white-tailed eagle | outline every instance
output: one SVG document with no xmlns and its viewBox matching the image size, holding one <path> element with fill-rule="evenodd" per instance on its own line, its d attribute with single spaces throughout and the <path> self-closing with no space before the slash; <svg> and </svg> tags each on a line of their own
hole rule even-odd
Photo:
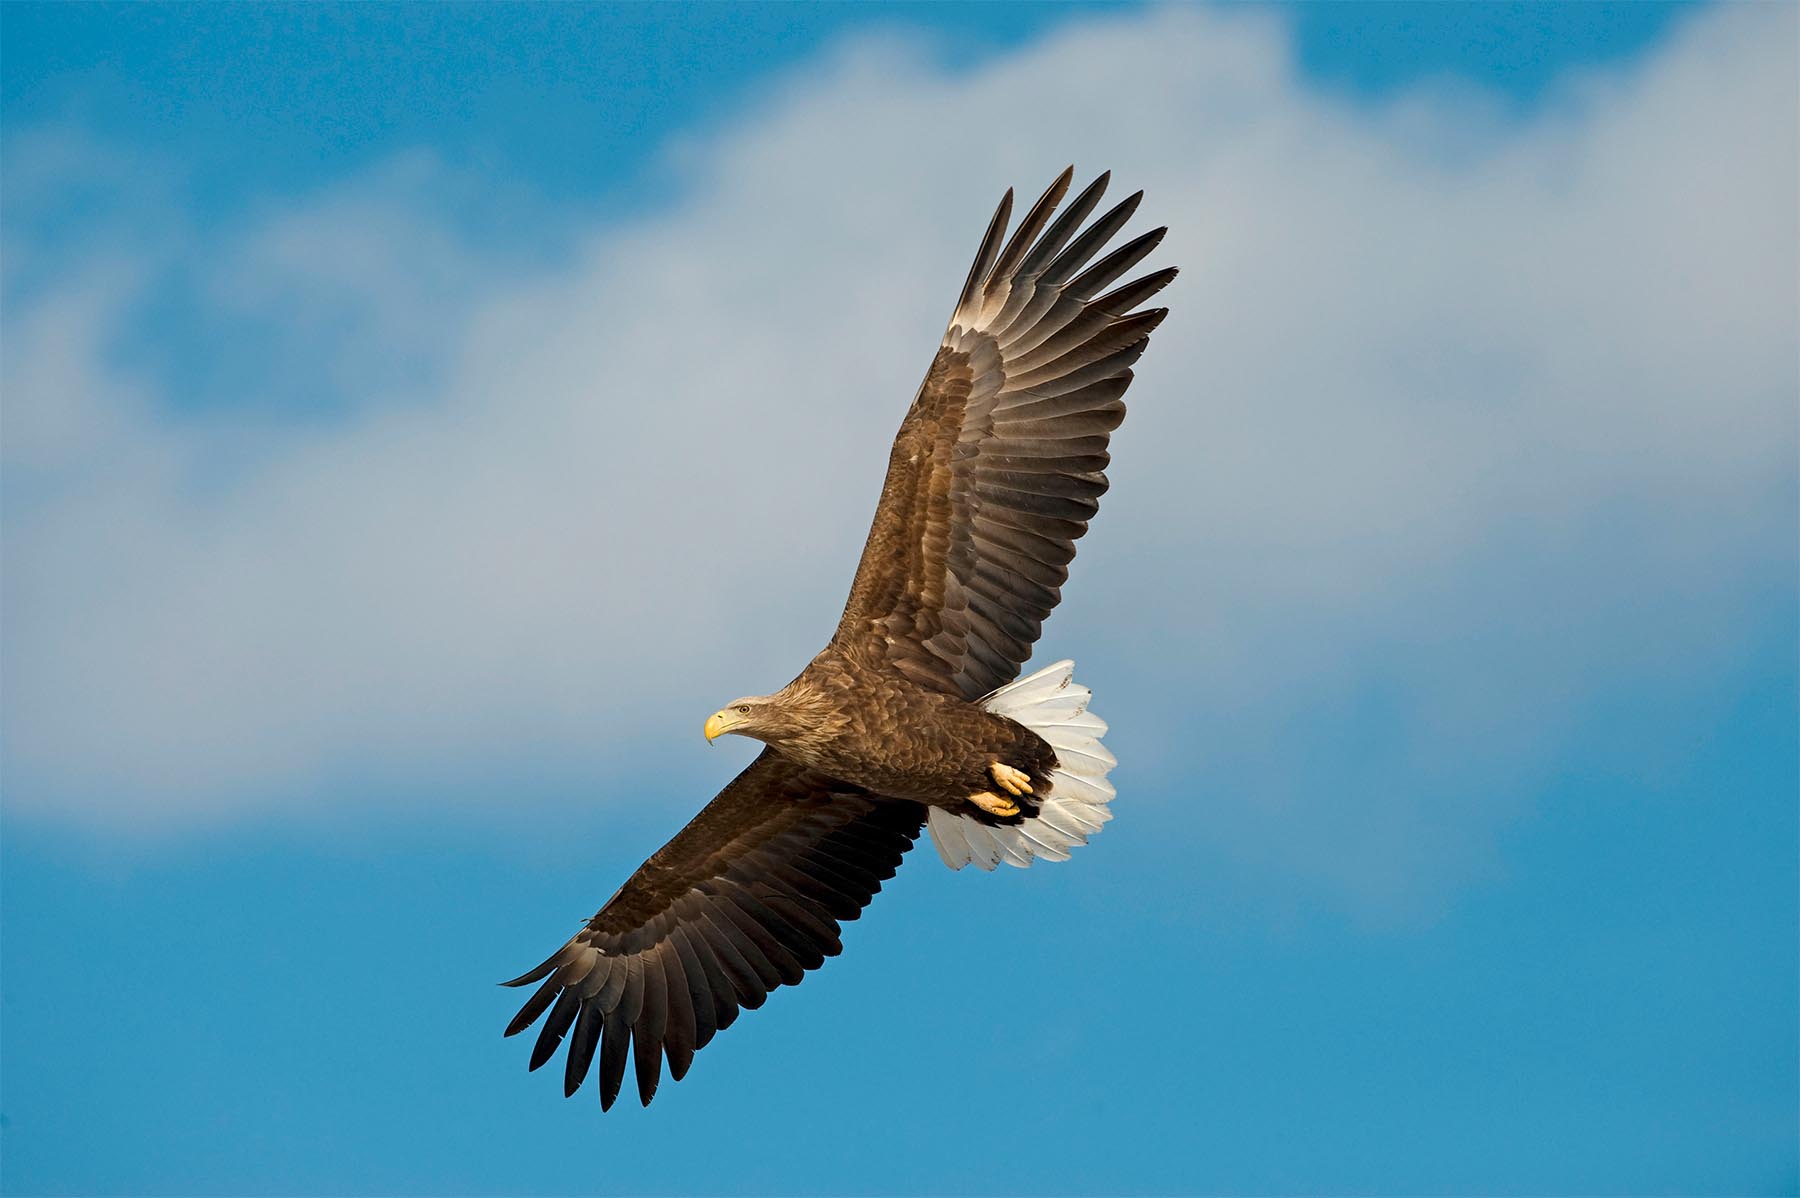
<svg viewBox="0 0 1800 1198">
<path fill-rule="evenodd" d="M 1141 307 L 1176 277 L 1171 267 L 1114 286 L 1160 243 L 1161 227 L 1107 250 L 1139 205 L 1140 191 L 1089 223 L 1109 180 L 1103 174 L 1060 211 L 1073 170 L 1053 183 L 1009 237 L 1010 190 L 989 224 L 942 341 L 895 439 L 881 497 L 841 621 L 830 642 L 792 682 L 772 694 L 737 699 L 706 720 L 707 739 L 731 732 L 765 741 L 766 749 L 666 845 L 643 864 L 578 934 L 510 986 L 539 985 L 505 1031 L 513 1036 L 544 1017 L 529 1063 L 537 1070 L 566 1042 L 564 1092 L 574 1094 L 598 1057 L 600 1105 L 610 1109 L 633 1062 L 642 1103 L 655 1096 L 664 1056 L 677 1081 L 715 1034 L 840 950 L 840 923 L 856 919 L 925 828 L 950 868 L 1065 859 L 1111 816 L 1105 731 L 1066 660 L 1015 682 L 1058 597 L 1076 546 L 1107 487 L 1108 436 L 1121 422 L 1133 368 L 1167 309 Z"/>
</svg>

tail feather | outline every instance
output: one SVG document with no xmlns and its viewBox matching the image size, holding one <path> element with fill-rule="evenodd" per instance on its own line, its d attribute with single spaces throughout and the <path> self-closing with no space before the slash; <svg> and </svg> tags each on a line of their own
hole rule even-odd
<svg viewBox="0 0 1800 1198">
<path fill-rule="evenodd" d="M 972 863 L 989 871 L 1003 861 L 1023 869 L 1036 859 L 1067 860 L 1074 845 L 1083 844 L 1112 816 L 1108 806 L 1116 792 L 1106 776 L 1117 760 L 1099 741 L 1108 729 L 1106 723 L 1088 709 L 1090 690 L 1073 682 L 1073 662 L 1064 660 L 1000 688 L 980 701 L 987 710 L 1012 718 L 1042 736 L 1057 753 L 1058 766 L 1050 771 L 1049 788 L 1037 796 L 1037 812 L 1015 824 L 992 825 L 940 808 L 930 809 L 927 826 L 941 857 L 952 870 Z"/>
</svg>

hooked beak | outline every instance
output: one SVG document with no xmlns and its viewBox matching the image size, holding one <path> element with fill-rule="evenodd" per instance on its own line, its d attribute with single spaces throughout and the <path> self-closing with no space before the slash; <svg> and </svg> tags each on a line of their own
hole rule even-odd
<svg viewBox="0 0 1800 1198">
<path fill-rule="evenodd" d="M 729 732 L 741 721 L 742 717 L 733 710 L 727 709 L 715 713 L 706 720 L 703 731 L 708 743 L 712 742 L 719 736 Z"/>
</svg>

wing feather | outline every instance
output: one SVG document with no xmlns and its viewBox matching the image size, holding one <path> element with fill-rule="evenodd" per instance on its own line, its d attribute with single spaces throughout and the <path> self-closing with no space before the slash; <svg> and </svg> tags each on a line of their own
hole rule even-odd
<svg viewBox="0 0 1800 1198">
<path fill-rule="evenodd" d="M 1167 228 L 1158 228 L 1140 235 L 1107 255 L 1073 280 L 1065 290 L 1075 298 L 1088 298 L 1110 284 L 1133 267 L 1157 247 L 1166 236 Z"/>
<path fill-rule="evenodd" d="M 537 1070 L 567 1044 L 563 1088 L 573 1095 L 597 1063 L 602 1109 L 616 1101 L 629 1063 L 634 1066 L 640 1100 L 647 1105 L 659 1087 L 664 1057 L 672 1080 L 684 1077 L 697 1053 L 743 1009 L 757 1009 L 774 988 L 794 983 L 842 949 L 840 922 L 854 919 L 893 874 L 922 827 L 925 811 L 914 804 L 887 800 L 827 779 L 766 750 L 677 836 L 650 858 L 594 917 L 553 956 L 509 985 L 540 983 L 505 1030 L 514 1036 L 544 1018 L 528 1063 Z"/>
<path fill-rule="evenodd" d="M 665 1025 L 664 1047 L 668 1060 L 671 1078 L 679 1082 L 691 1064 L 698 1040 L 698 1023 L 684 966 L 676 949 L 671 930 L 671 938 L 658 947 L 657 954 L 661 964 L 665 983 L 665 1004 L 667 1013 Z"/>
<path fill-rule="evenodd" d="M 636 1079 L 641 1103 L 647 1107 L 660 1083 L 664 1036 L 668 1023 L 667 990 L 658 950 L 653 949 L 642 958 L 643 1000 L 638 1016 L 632 1026 L 633 1054 Z"/>
<path fill-rule="evenodd" d="M 566 1096 L 573 1096 L 587 1076 L 603 1027 L 603 1020 L 600 1008 L 591 1004 L 583 1004 L 569 1039 L 569 1047 L 565 1062 L 564 1091 Z"/>
<path fill-rule="evenodd" d="M 696 1051 L 705 1047 L 717 1032 L 727 1027 L 734 1021 L 737 1009 L 729 980 L 725 978 L 711 952 L 692 924 L 677 926 L 671 933 L 671 940 L 681 957 L 696 1021 Z"/>
<path fill-rule="evenodd" d="M 605 1019 L 600 1054 L 600 1069 L 599 1086 L 602 1109 L 607 1111 L 616 1100 L 621 1089 L 630 1043 L 630 1021 L 621 1013 L 616 1011 Z"/>
<path fill-rule="evenodd" d="M 733 993 L 740 1005 L 748 1009 L 756 1009 L 761 1006 L 767 994 L 781 984 L 779 975 L 754 946 L 728 919 L 703 909 L 700 922 L 708 931 L 708 942 L 714 949 L 723 970 L 732 984 Z"/>
<path fill-rule="evenodd" d="M 1042 272 L 1043 267 L 1061 251 L 1098 204 L 1110 182 L 1110 170 L 1101 174 L 1081 192 L 1052 224 L 1020 263 L 1019 272 L 1023 275 L 1036 275 Z"/>
<path fill-rule="evenodd" d="M 580 1009 L 580 997 L 578 991 L 563 989 L 539 1033 L 529 1060 L 529 1070 L 534 1071 L 546 1063 L 554 1054 Z"/>
<path fill-rule="evenodd" d="M 1045 285 L 1059 287 L 1087 264 L 1092 258 L 1134 215 L 1143 197 L 1141 189 L 1122 201 L 1097 220 L 1056 257 L 1044 271 L 1042 280 Z"/>
<path fill-rule="evenodd" d="M 1069 562 L 1106 489 L 1109 435 L 1123 419 L 1132 369 L 1167 309 L 1138 309 L 1176 277 L 1172 267 L 1151 272 L 1093 298 L 1139 265 L 1161 242 L 1165 229 L 1152 230 L 1106 250 L 1140 206 L 1142 192 L 1132 194 L 1083 228 L 1110 178 L 1102 174 L 1057 215 L 1073 174 L 1065 170 L 1006 237 L 1013 201 L 1009 190 L 987 229 L 939 349 L 895 440 L 881 500 L 833 646 L 856 659 L 884 661 L 910 678 L 973 701 L 1016 676 L 1058 600 Z"/>
</svg>

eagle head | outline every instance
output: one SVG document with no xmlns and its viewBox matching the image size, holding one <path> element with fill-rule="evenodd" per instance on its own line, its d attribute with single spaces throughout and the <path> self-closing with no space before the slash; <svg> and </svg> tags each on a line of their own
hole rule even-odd
<svg viewBox="0 0 1800 1198">
<path fill-rule="evenodd" d="M 765 740 L 772 736 L 778 736 L 785 725 L 780 708 L 773 696 L 749 696 L 739 698 L 707 718 L 704 727 L 704 734 L 709 743 L 721 735 L 736 734 Z"/>
</svg>

